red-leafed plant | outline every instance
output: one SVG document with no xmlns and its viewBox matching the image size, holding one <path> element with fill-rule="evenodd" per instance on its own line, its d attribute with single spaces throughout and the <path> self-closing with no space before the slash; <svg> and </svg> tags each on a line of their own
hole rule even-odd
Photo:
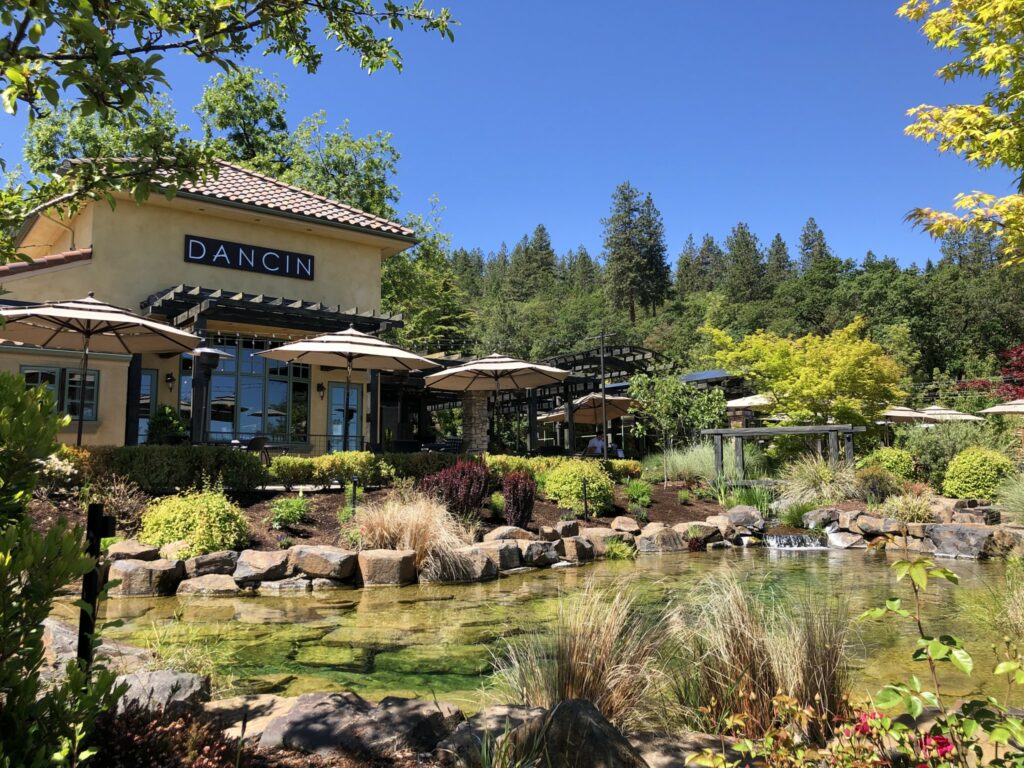
<svg viewBox="0 0 1024 768">
<path fill-rule="evenodd" d="M 961 390 L 989 394 L 1004 401 L 1024 399 L 1024 343 L 1003 352 L 999 355 L 1007 362 L 999 372 L 1001 383 L 990 379 L 975 379 L 958 382 L 957 388 Z"/>
<path fill-rule="evenodd" d="M 458 460 L 456 464 L 423 478 L 419 489 L 443 502 L 450 513 L 464 519 L 475 516 L 486 500 L 488 489 L 488 473 L 486 465 L 482 461 Z"/>
<path fill-rule="evenodd" d="M 503 478 L 502 489 L 504 501 L 504 516 L 507 524 L 523 528 L 527 526 L 531 520 L 536 496 L 537 485 L 533 477 L 525 472 L 517 471 L 508 473 Z"/>
</svg>

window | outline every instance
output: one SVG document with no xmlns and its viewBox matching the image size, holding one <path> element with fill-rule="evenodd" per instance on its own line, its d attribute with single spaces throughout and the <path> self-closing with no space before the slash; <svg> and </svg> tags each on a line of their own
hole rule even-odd
<svg viewBox="0 0 1024 768">
<path fill-rule="evenodd" d="M 150 419 L 154 415 L 157 395 L 157 385 L 158 371 L 154 369 L 142 369 L 141 374 L 138 407 L 138 440 L 139 444 L 147 443 Z"/>
<path fill-rule="evenodd" d="M 328 432 L 329 436 L 328 452 L 340 450 L 362 450 L 362 418 L 362 398 L 363 386 L 359 384 L 351 384 L 347 389 L 345 384 L 332 382 L 329 386 Z M 345 445 L 344 434 L 346 417 L 348 421 L 348 444 Z"/>
<path fill-rule="evenodd" d="M 26 387 L 31 388 L 44 385 L 54 394 L 58 410 L 77 419 L 81 394 L 82 380 L 82 372 L 80 368 L 63 368 L 39 366 L 22 366 L 20 370 L 26 381 Z M 99 371 L 92 369 L 87 369 L 85 377 L 84 421 L 96 421 L 98 417 L 99 387 Z"/>
</svg>

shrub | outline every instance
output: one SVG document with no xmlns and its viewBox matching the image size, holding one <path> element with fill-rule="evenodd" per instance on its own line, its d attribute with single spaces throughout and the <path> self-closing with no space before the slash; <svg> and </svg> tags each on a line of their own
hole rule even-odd
<svg viewBox="0 0 1024 768">
<path fill-rule="evenodd" d="M 794 461 L 784 469 L 781 479 L 781 498 L 784 505 L 809 502 L 820 503 L 835 503 L 855 497 L 857 493 L 857 485 L 854 468 L 846 463 L 835 464 L 824 458 L 811 453 Z"/>
<path fill-rule="evenodd" d="M 444 580 L 460 567 L 455 552 L 473 540 L 473 529 L 463 524 L 437 499 L 418 493 L 413 499 L 402 502 L 391 498 L 360 508 L 357 514 L 359 545 L 366 548 L 415 550 L 417 567 L 424 580 Z"/>
<path fill-rule="evenodd" d="M 681 505 L 687 505 L 690 503 L 690 499 L 691 495 L 689 490 L 683 490 L 677 491 L 677 502 Z"/>
<path fill-rule="evenodd" d="M 561 463 L 546 475 L 544 489 L 548 499 L 560 507 L 568 508 L 578 515 L 584 514 L 584 498 L 583 489 L 585 480 L 587 493 L 587 507 L 591 514 L 599 514 L 613 508 L 613 496 L 614 484 L 597 461 L 584 459 L 574 459 Z"/>
<path fill-rule="evenodd" d="M 317 461 L 323 459 L 320 464 L 321 472 L 332 473 L 326 465 L 333 465 L 333 455 L 315 458 L 285 455 L 273 457 L 270 469 L 271 478 L 284 486 L 286 491 L 291 491 L 296 486 L 314 484 L 317 470 Z M 318 484 L 323 485 L 322 479 L 325 475 L 321 474 Z"/>
<path fill-rule="evenodd" d="M 930 494 L 902 493 L 904 494 L 889 496 L 881 506 L 880 511 L 884 517 L 908 523 L 926 523 L 933 522 L 932 503 L 932 498 Z"/>
<path fill-rule="evenodd" d="M 310 508 L 309 500 L 300 494 L 295 497 L 276 498 L 271 505 L 271 513 L 268 519 L 269 526 L 275 530 L 281 530 L 301 523 L 307 518 Z"/>
<path fill-rule="evenodd" d="M 193 490 L 159 499 L 149 506 L 142 516 L 142 526 L 141 541 L 154 546 L 161 546 L 184 539 L 189 544 L 181 554 L 183 558 L 226 549 L 240 549 L 247 543 L 249 536 L 248 526 L 240 508 L 229 500 L 220 488 L 215 487 L 203 490 Z"/>
<path fill-rule="evenodd" d="M 948 465 L 956 455 L 971 447 L 979 446 L 1008 454 L 1016 444 L 1013 436 L 998 431 L 991 423 L 955 422 L 945 422 L 926 429 L 919 427 L 906 427 L 897 432 L 898 443 L 914 456 L 917 467 L 917 476 L 936 488 L 941 488 Z"/>
<path fill-rule="evenodd" d="M 323 489 L 336 484 L 345 485 L 351 483 L 353 477 L 358 477 L 361 486 L 378 486 L 393 475 L 393 469 L 368 451 L 351 451 L 347 452 L 336 452 L 315 457 L 310 460 L 312 467 L 309 481 Z"/>
<path fill-rule="evenodd" d="M 554 469 L 567 461 L 573 460 L 569 456 L 537 456 L 527 459 L 535 477 L 539 478 L 540 476 L 545 475 Z"/>
<path fill-rule="evenodd" d="M 489 483 L 487 467 L 483 462 L 470 460 L 460 460 L 454 465 L 424 478 L 420 483 L 420 490 L 442 501 L 450 513 L 464 519 L 475 517 L 487 498 Z"/>
<path fill-rule="evenodd" d="M 643 466 L 638 460 L 620 459 L 610 459 L 601 461 L 603 467 L 606 472 L 613 480 L 616 484 L 625 484 L 631 479 L 641 478 L 643 471 Z"/>
<path fill-rule="evenodd" d="M 338 514 L 338 519 L 341 524 L 345 524 L 351 521 L 355 515 L 358 508 L 361 504 L 364 493 L 363 487 L 349 483 L 347 487 L 342 489 L 343 493 L 344 503 Z M 400 495 L 396 498 L 406 498 Z"/>
<path fill-rule="evenodd" d="M 651 615 L 640 608 L 634 589 L 600 590 L 590 582 L 581 592 L 559 602 L 558 614 L 549 632 L 529 634 L 506 640 L 497 658 L 496 684 L 507 700 L 522 702 L 528 706 L 550 708 L 569 699 L 585 699 L 593 703 L 607 719 L 620 729 L 642 729 L 648 726 L 647 717 L 653 702 L 659 698 L 659 662 L 665 646 L 665 623 L 660 615 Z"/>
<path fill-rule="evenodd" d="M 652 502 L 652 486 L 644 480 L 629 480 L 626 486 L 626 494 L 629 504 L 645 508 L 651 506 Z"/>
<path fill-rule="evenodd" d="M 503 454 L 485 454 L 484 460 L 492 479 L 492 485 L 500 487 L 502 478 L 512 472 L 526 472 L 532 477 L 535 473 L 535 469 L 529 458 Z"/>
<path fill-rule="evenodd" d="M 895 475 L 880 465 L 868 465 L 856 471 L 855 475 L 858 488 L 857 496 L 868 501 L 883 502 L 891 496 L 899 494 L 904 490 L 904 483 Z"/>
<path fill-rule="evenodd" d="M 604 558 L 608 560 L 631 560 L 636 558 L 638 554 L 637 548 L 632 544 L 620 538 L 611 538 L 606 541 L 606 546 Z"/>
<path fill-rule="evenodd" d="M 379 459 L 381 465 L 391 468 L 395 477 L 400 478 L 411 478 L 418 481 L 445 468 L 453 466 L 461 457 L 456 454 L 435 452 L 419 452 L 415 453 L 385 453 Z"/>
<path fill-rule="evenodd" d="M 137 534 L 141 526 L 142 513 L 150 501 L 150 497 L 139 489 L 136 484 L 118 475 L 111 475 L 100 480 L 89 489 L 89 501 L 103 503 L 107 514 L 113 515 L 117 522 L 117 529 L 127 536 L 133 536 Z"/>
<path fill-rule="evenodd" d="M 892 447 L 881 447 L 859 460 L 857 464 L 858 468 L 880 467 L 896 477 L 905 480 L 912 479 L 914 472 L 914 462 L 912 454 L 908 450 Z"/>
<path fill-rule="evenodd" d="M 979 447 L 972 447 L 961 452 L 949 463 L 942 487 L 945 495 L 956 498 L 974 498 L 989 499 L 994 498 L 1001 484 L 1015 472 L 1015 467 L 1012 461 L 1005 455 L 990 449 Z"/>
<path fill-rule="evenodd" d="M 1018 523 L 1024 524 L 1024 475 L 1018 474 L 1007 480 L 998 488 L 996 496 L 1001 507 L 1016 519 Z"/>
<path fill-rule="evenodd" d="M 226 489 L 233 492 L 247 492 L 255 490 L 267 482 L 267 472 L 258 455 L 226 446 L 156 445 L 143 445 L 89 450 L 89 479 L 95 482 L 116 474 L 135 484 L 150 496 L 201 486 L 207 478 L 218 478 Z"/>
<path fill-rule="evenodd" d="M 173 407 L 166 405 L 157 408 L 151 417 L 146 437 L 147 443 L 151 445 L 170 444 L 179 444 L 189 438 L 189 425 Z"/>
<path fill-rule="evenodd" d="M 490 495 L 488 503 L 488 508 L 494 516 L 501 516 L 504 512 L 504 498 L 501 492 L 497 491 Z"/>
<path fill-rule="evenodd" d="M 502 484 L 503 506 L 504 516 L 507 524 L 524 528 L 531 522 L 536 495 L 536 482 L 528 472 L 511 472 L 504 476 Z"/>
</svg>

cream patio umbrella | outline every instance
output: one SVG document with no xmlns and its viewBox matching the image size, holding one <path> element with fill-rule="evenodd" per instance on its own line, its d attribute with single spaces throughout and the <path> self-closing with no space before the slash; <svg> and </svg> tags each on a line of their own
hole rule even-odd
<svg viewBox="0 0 1024 768">
<path fill-rule="evenodd" d="M 495 392 L 494 414 L 496 420 L 501 389 L 529 389 L 560 382 L 569 376 L 569 371 L 550 366 L 530 362 L 515 358 L 493 354 L 464 364 L 427 375 L 425 381 L 427 387 L 459 392 L 491 390 Z"/>
<path fill-rule="evenodd" d="M 983 409 L 978 413 L 989 415 L 1024 415 L 1024 399 L 1017 399 L 998 404 L 989 408 Z"/>
<path fill-rule="evenodd" d="M 573 401 L 572 410 L 572 419 L 575 423 L 588 424 L 601 424 L 603 420 L 602 399 L 607 409 L 607 419 L 611 420 L 622 417 L 628 414 L 630 408 L 636 403 L 632 398 L 621 396 L 603 396 L 599 393 L 590 393 Z M 539 417 L 537 421 L 550 422 L 564 421 L 565 416 L 564 411 L 554 411 Z"/>
<path fill-rule="evenodd" d="M 909 423 L 927 420 L 929 418 L 926 414 L 904 406 L 891 406 L 880 414 L 884 421 L 894 423 Z"/>
<path fill-rule="evenodd" d="M 343 449 L 348 451 L 349 424 L 347 400 L 353 368 L 364 370 L 404 371 L 421 370 L 437 367 L 438 363 L 350 327 L 346 330 L 335 333 L 329 333 L 283 345 L 279 347 L 256 353 L 261 356 L 280 361 L 346 368 L 346 404 L 343 422 Z"/>
<path fill-rule="evenodd" d="M 942 422 L 958 421 L 965 422 L 977 422 L 984 421 L 983 418 L 958 411 L 937 406 L 931 406 L 920 411 L 929 421 Z"/>
<path fill-rule="evenodd" d="M 5 307 L 0 307 L 0 340 L 29 344 L 46 349 L 81 351 L 82 361 L 79 388 L 77 446 L 82 444 L 88 360 L 91 352 L 130 354 L 151 353 L 178 353 L 192 351 L 201 341 L 192 334 L 95 299 L 92 292 L 85 299 Z"/>
</svg>

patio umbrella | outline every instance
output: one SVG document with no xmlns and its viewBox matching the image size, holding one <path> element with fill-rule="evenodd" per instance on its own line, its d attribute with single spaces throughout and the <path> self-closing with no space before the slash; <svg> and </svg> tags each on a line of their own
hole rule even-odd
<svg viewBox="0 0 1024 768">
<path fill-rule="evenodd" d="M 772 406 L 774 401 L 767 396 L 758 394 L 726 401 L 726 409 L 750 410 L 768 408 Z"/>
<path fill-rule="evenodd" d="M 1024 399 L 1018 399 L 1002 403 L 982 410 L 978 413 L 990 415 L 1024 415 Z"/>
<path fill-rule="evenodd" d="M 619 418 L 628 414 L 635 401 L 628 397 L 616 396 L 607 396 L 603 398 L 600 393 L 592 393 L 573 400 L 572 413 L 572 420 L 577 423 L 588 424 L 603 424 L 603 418 L 602 399 L 606 405 L 608 421 Z M 538 421 L 549 422 L 563 421 L 565 417 L 564 411 L 556 411 L 538 417 Z"/>
<path fill-rule="evenodd" d="M 182 353 L 193 349 L 201 342 L 197 336 L 155 320 L 141 317 L 128 310 L 99 301 L 90 293 L 85 299 L 0 308 L 0 318 L 5 323 L 0 329 L 0 339 L 52 349 L 82 351 L 81 379 L 79 385 L 77 445 L 81 446 L 88 360 L 91 352 L 131 354 L 150 353 Z"/>
<path fill-rule="evenodd" d="M 891 406 L 880 414 L 886 422 L 899 423 L 908 423 L 926 420 L 929 418 L 926 414 L 904 406 Z"/>
<path fill-rule="evenodd" d="M 493 354 L 465 364 L 427 375 L 425 381 L 427 387 L 459 392 L 489 390 L 495 390 L 495 417 L 496 419 L 501 389 L 527 389 L 561 382 L 569 375 L 569 371 L 550 366 L 530 362 L 515 358 Z"/>
<path fill-rule="evenodd" d="M 929 420 L 938 422 L 961 421 L 984 421 L 982 417 L 975 416 L 951 409 L 943 408 L 939 406 L 931 406 L 922 410 L 921 413 Z"/>
<path fill-rule="evenodd" d="M 283 345 L 257 354 L 274 360 L 335 367 L 346 366 L 346 404 L 343 422 L 343 449 L 348 451 L 349 423 L 347 401 L 353 368 L 364 370 L 411 371 L 437 367 L 438 363 L 350 327 L 346 330 L 335 333 L 329 333 Z"/>
</svg>

